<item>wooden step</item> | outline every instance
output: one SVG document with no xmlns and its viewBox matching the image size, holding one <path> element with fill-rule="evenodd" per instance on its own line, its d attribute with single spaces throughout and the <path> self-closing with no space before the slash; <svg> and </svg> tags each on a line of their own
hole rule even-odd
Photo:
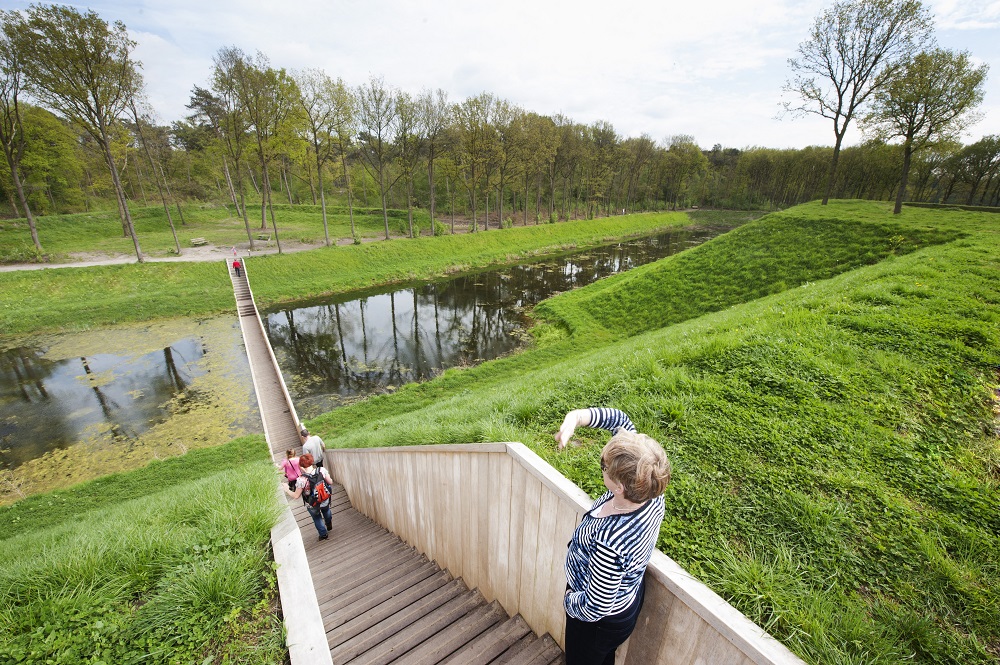
<svg viewBox="0 0 1000 665">
<path fill-rule="evenodd" d="M 509 649 L 514 644 L 532 632 L 523 619 L 518 615 L 503 622 L 473 639 L 441 661 L 441 665 L 457 665 L 489 663 Z"/>
</svg>

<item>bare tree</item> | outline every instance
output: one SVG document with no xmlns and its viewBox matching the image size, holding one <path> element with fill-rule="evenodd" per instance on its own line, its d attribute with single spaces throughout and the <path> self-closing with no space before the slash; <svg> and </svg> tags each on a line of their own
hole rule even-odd
<svg viewBox="0 0 1000 665">
<path fill-rule="evenodd" d="M 181 250 L 176 230 L 173 223 L 163 183 L 157 173 L 157 167 L 150 150 L 142 125 L 144 123 L 152 125 L 149 119 L 149 113 L 140 115 L 137 102 L 131 98 L 129 104 L 135 124 L 136 137 L 149 163 L 152 176 L 156 183 L 161 200 L 172 234 L 175 244 L 175 253 L 180 256 Z"/>
<path fill-rule="evenodd" d="M 243 219 L 251 252 L 255 249 L 254 240 L 249 224 L 246 206 L 242 164 L 245 147 L 247 125 L 244 112 L 238 101 L 231 74 L 232 50 L 223 48 L 214 56 L 213 83 L 214 93 L 195 85 L 187 108 L 195 111 L 193 119 L 207 122 L 223 147 L 223 169 L 229 191 L 238 215 Z M 235 188 L 229 168 L 227 156 L 233 160 L 236 183 Z"/>
<path fill-rule="evenodd" d="M 352 238 L 358 243 L 353 212 L 353 197 L 351 180 L 347 162 L 347 157 L 355 132 L 357 105 L 356 101 L 350 89 L 344 84 L 343 80 L 338 78 L 333 87 L 333 95 L 335 111 L 332 121 L 333 137 L 340 160 L 347 196 Z"/>
<path fill-rule="evenodd" d="M 372 77 L 367 84 L 360 86 L 357 91 L 359 135 L 359 154 L 365 169 L 372 177 L 378 187 L 382 209 L 386 240 L 390 237 L 387 212 L 390 170 L 395 148 L 392 141 L 393 129 L 396 117 L 395 92 L 386 86 L 381 77 Z"/>
<path fill-rule="evenodd" d="M 396 160 L 399 165 L 399 173 L 397 177 L 402 179 L 405 190 L 407 206 L 409 237 L 414 238 L 413 217 L 413 180 L 414 172 L 423 150 L 423 142 L 418 131 L 418 106 L 407 92 L 398 92 L 395 97 L 395 109 L 396 123 L 395 144 Z"/>
<path fill-rule="evenodd" d="M 323 177 L 324 166 L 334 155 L 337 144 L 335 131 L 338 111 L 338 99 L 336 83 L 324 71 L 317 69 L 308 69 L 299 73 L 295 77 L 300 92 L 299 103 L 305 115 L 309 141 L 317 170 L 325 241 L 326 247 L 331 245 L 329 234 Z"/>
<path fill-rule="evenodd" d="M 277 157 L 279 137 L 299 95 L 296 84 L 283 70 L 271 68 L 267 57 L 259 51 L 254 59 L 244 56 L 238 60 L 234 71 L 237 96 L 245 111 L 256 141 L 257 153 L 261 168 L 261 230 L 267 229 L 267 210 L 270 210 L 272 229 L 279 254 L 282 250 L 271 198 L 271 189 L 269 166 Z"/>
<path fill-rule="evenodd" d="M 498 100 L 490 93 L 482 93 L 466 100 L 455 108 L 455 117 L 459 135 L 458 156 L 458 163 L 463 175 L 462 181 L 470 195 L 473 216 L 472 227 L 474 233 L 477 229 L 477 194 L 480 187 L 480 180 L 490 166 L 496 146 L 495 129 L 493 122 L 494 110 Z"/>
<path fill-rule="evenodd" d="M 929 11 L 917 0 L 841 0 L 825 10 L 815 20 L 808 39 L 799 44 L 799 57 L 788 60 L 793 75 L 783 89 L 801 98 L 799 106 L 789 101 L 783 104 L 786 109 L 795 115 L 815 114 L 833 121 L 835 142 L 822 204 L 826 204 L 831 196 L 843 139 L 852 120 L 863 110 L 871 95 L 891 80 L 905 60 L 932 41 L 932 19 Z"/>
<path fill-rule="evenodd" d="M 421 93 L 417 100 L 418 110 L 418 122 L 425 141 L 429 191 L 429 206 L 430 220 L 433 232 L 435 217 L 436 202 L 434 178 L 435 172 L 435 161 L 440 153 L 448 148 L 446 140 L 447 134 L 447 129 L 452 117 L 452 110 L 447 98 L 447 94 L 442 88 L 434 92 L 427 90 Z"/>
</svg>

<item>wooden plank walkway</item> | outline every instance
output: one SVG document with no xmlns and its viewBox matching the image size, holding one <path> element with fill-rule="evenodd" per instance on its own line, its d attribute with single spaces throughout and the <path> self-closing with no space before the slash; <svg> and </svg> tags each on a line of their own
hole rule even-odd
<svg viewBox="0 0 1000 665">
<path fill-rule="evenodd" d="M 564 655 L 550 636 L 537 637 L 519 615 L 511 619 L 497 602 L 488 603 L 478 591 L 468 589 L 461 579 L 456 579 L 394 535 L 354 509 L 344 489 L 337 484 L 331 504 L 334 524 L 327 540 L 319 541 L 313 522 L 301 500 L 287 500 L 301 532 L 332 661 L 336 665 L 502 665 L 551 665 L 564 663 Z M 282 460 L 287 448 L 301 449 L 294 410 L 286 401 L 284 384 L 262 329 L 257 321 L 242 321 L 243 316 L 258 318 L 245 273 L 238 278 L 230 272 L 263 423 L 274 460 Z"/>
</svg>

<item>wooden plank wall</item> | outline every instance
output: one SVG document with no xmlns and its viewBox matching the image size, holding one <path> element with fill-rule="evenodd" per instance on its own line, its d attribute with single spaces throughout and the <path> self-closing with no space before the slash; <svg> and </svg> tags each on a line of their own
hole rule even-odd
<svg viewBox="0 0 1000 665">
<path fill-rule="evenodd" d="M 561 601 L 565 587 L 564 562 L 567 544 L 580 518 L 592 502 L 586 494 L 521 443 L 498 443 L 366 449 L 328 449 L 334 478 L 345 487 L 354 508 L 391 531 L 472 588 L 478 588 L 487 601 L 497 600 L 511 616 L 519 614 L 538 635 L 548 633 L 563 647 L 564 613 Z M 647 576 L 647 598 L 632 640 L 619 653 L 618 662 L 630 665 L 724 662 L 739 665 L 755 663 L 797 664 L 803 662 L 663 554 L 655 551 Z"/>
</svg>

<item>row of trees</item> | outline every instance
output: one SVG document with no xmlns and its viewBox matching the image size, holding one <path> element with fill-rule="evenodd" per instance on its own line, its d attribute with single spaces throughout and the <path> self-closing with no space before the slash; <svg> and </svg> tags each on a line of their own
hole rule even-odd
<svg viewBox="0 0 1000 665">
<path fill-rule="evenodd" d="M 321 205 L 327 244 L 327 194 L 334 191 L 354 222 L 355 201 L 377 202 L 388 238 L 390 208 L 406 208 L 409 234 L 414 235 L 413 208 L 426 208 L 434 225 L 441 207 L 470 216 L 472 230 L 505 224 L 691 205 L 777 207 L 821 197 L 896 198 L 897 211 L 903 198 L 997 203 L 1000 160 L 997 136 L 964 147 L 955 140 L 981 101 L 986 68 L 972 66 L 968 55 L 934 48 L 929 13 L 917 0 L 845 0 L 822 12 L 790 65 L 793 75 L 786 87 L 800 102 L 786 104 L 794 113 L 815 113 L 834 122 L 834 147 L 797 150 L 699 148 L 692 136 L 622 138 L 608 121 L 585 125 L 561 115 L 542 116 L 486 92 L 453 104 L 442 89 L 411 95 L 375 77 L 354 88 L 318 69 L 290 73 L 271 66 L 266 56 L 226 46 L 217 52 L 207 87 L 194 86 L 188 106 L 192 115 L 170 127 L 156 126 L 142 93 L 142 79 L 124 26 L 67 7 L 33 5 L 25 12 L 3 12 L 0 45 L 0 138 L 6 158 L 4 190 L 13 213 L 27 218 L 37 250 L 41 251 L 31 210 L 61 211 L 81 208 L 94 199 L 113 198 L 140 260 L 142 256 L 127 202 L 159 197 L 171 226 L 177 199 L 228 199 L 242 218 L 251 247 L 254 242 L 247 197 L 260 202 L 259 228 L 270 227 L 280 250 L 273 195 Z M 848 124 L 858 120 L 871 140 L 859 146 L 841 146 Z"/>
</svg>

